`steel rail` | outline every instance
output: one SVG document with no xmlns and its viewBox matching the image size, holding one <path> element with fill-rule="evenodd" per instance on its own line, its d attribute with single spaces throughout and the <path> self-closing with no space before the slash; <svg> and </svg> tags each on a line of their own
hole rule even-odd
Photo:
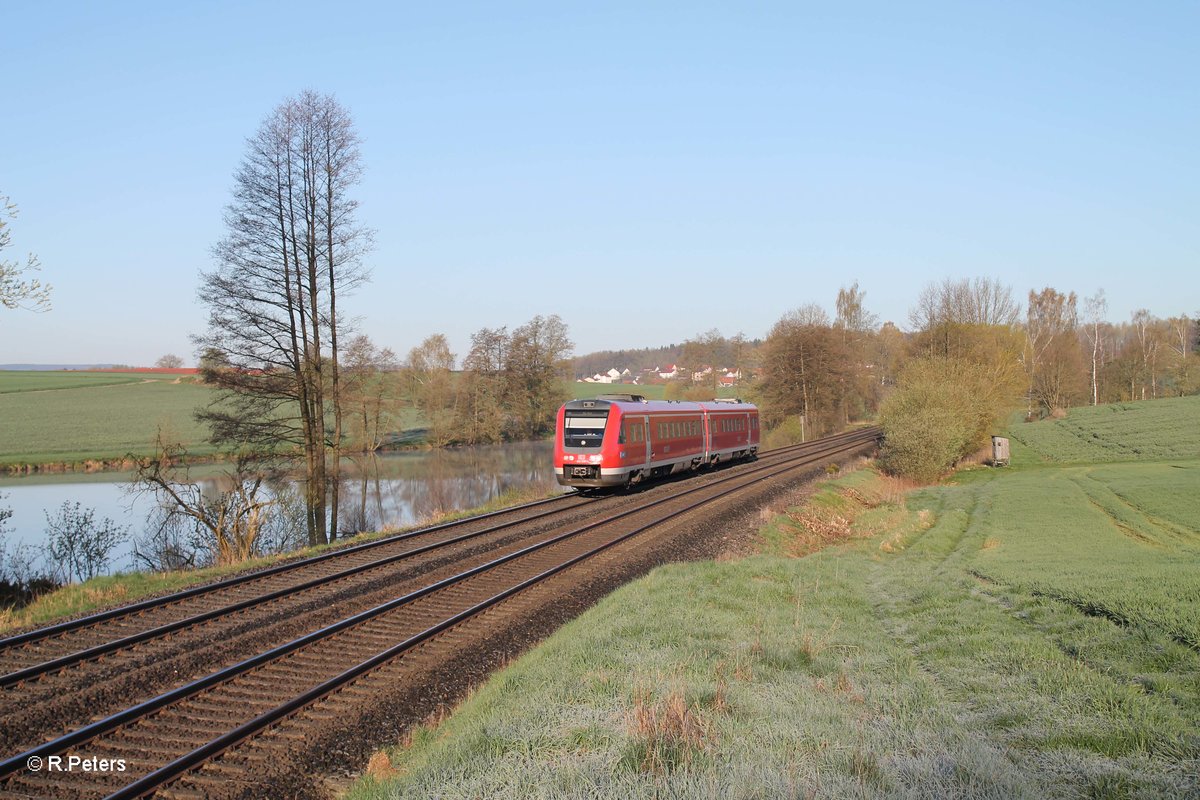
<svg viewBox="0 0 1200 800">
<path fill-rule="evenodd" d="M 104 800 L 125 800 L 144 796 L 280 720 L 336 691 L 366 673 L 498 603 L 620 543 L 663 523 L 665 519 L 656 519 L 566 560 L 516 584 L 424 630 L 321 683 L 305 692 L 166 764 L 158 769 L 106 796 Z M 683 514 L 766 480 L 808 464 L 815 459 L 869 442 L 876 434 L 856 440 L 853 436 L 831 448 L 814 453 L 801 455 L 802 463 L 788 465 L 694 502 L 673 513 Z M 709 487 L 704 485 L 656 502 L 639 510 L 644 510 Z M 629 511 L 585 527 L 592 528 L 637 512 Z M 731 482 L 744 475 L 730 476 Z"/>
<path fill-rule="evenodd" d="M 560 534 L 459 573 L 357 614 L 159 695 L 0 762 L 0 779 L 21 769 L 32 756 L 43 757 L 56 754 L 134 721 L 294 651 L 412 602 L 434 592 L 579 534 L 709 488 L 710 483 L 674 494 Z M 866 443 L 878 436 L 872 431 L 857 431 L 818 442 L 807 443 L 809 447 L 820 444 L 825 446 L 799 456 L 805 463 L 793 463 L 744 483 L 739 482 L 748 475 L 771 470 L 773 465 L 767 465 L 723 479 L 740 483 L 716 496 L 724 496 L 733 491 L 805 465 L 810 461 Z"/>
</svg>

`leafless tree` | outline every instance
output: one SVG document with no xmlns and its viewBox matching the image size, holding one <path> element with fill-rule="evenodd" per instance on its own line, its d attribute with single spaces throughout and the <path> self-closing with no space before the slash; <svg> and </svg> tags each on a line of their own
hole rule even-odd
<svg viewBox="0 0 1200 800">
<path fill-rule="evenodd" d="M 716 390 L 720 379 L 719 368 L 727 366 L 729 343 L 717 328 L 713 328 L 685 342 L 683 350 L 683 363 L 693 374 L 693 383 L 706 390 L 705 394 L 710 394 Z"/>
<path fill-rule="evenodd" d="M 805 437 L 831 431 L 845 419 L 842 407 L 844 376 L 848 361 L 841 336 L 834 330 L 825 311 L 815 304 L 808 304 L 786 314 L 771 330 L 765 343 L 761 392 L 765 420 L 768 425 L 778 425 L 788 417 L 802 416 L 806 426 Z"/>
<path fill-rule="evenodd" d="M 566 398 L 563 382 L 570 374 L 571 365 L 569 360 L 573 346 L 566 324 L 556 315 L 545 317 L 539 315 L 513 330 L 509 340 L 505 373 L 505 405 L 509 412 L 510 435 L 514 438 L 528 438 L 542 434 L 553 426 L 555 411 Z"/>
<path fill-rule="evenodd" d="M 1028 379 L 1028 413 L 1032 416 L 1033 404 L 1037 403 L 1046 413 L 1067 407 L 1074 395 L 1080 371 L 1077 332 L 1077 298 L 1074 292 L 1065 295 L 1047 286 L 1040 292 L 1029 291 L 1025 340 L 1022 358 Z"/>
<path fill-rule="evenodd" d="M 1200 368 L 1200 358 L 1194 350 L 1196 341 L 1200 333 L 1196 319 L 1190 318 L 1185 314 L 1165 320 L 1166 332 L 1164 337 L 1167 343 L 1170 364 L 1169 377 L 1173 394 L 1182 395 L 1193 393 L 1197 387 L 1197 372 Z"/>
<path fill-rule="evenodd" d="M 1146 391 L 1145 383 L 1149 381 L 1151 399 L 1158 396 L 1157 366 L 1159 351 L 1165 333 L 1159 321 L 1146 309 L 1139 309 L 1132 313 L 1131 317 L 1141 357 L 1141 378 L 1142 382 L 1141 395 L 1144 400 Z"/>
<path fill-rule="evenodd" d="M 226 237 L 213 248 L 218 268 L 203 275 L 199 296 L 209 311 L 208 331 L 194 338 L 205 358 L 204 379 L 222 390 L 217 401 L 197 416 L 211 426 L 213 441 L 300 455 L 304 459 L 308 539 L 313 545 L 337 537 L 338 469 L 343 434 L 338 337 L 344 327 L 337 298 L 367 279 L 362 260 L 371 245 L 372 233 L 355 222 L 357 203 L 349 194 L 362 175 L 359 142 L 347 111 L 332 98 L 308 91 L 279 105 L 247 143 L 246 155 L 236 174 L 232 200 L 225 213 Z M 327 497 L 333 513 L 326 518 Z"/>
<path fill-rule="evenodd" d="M 928 330 L 944 323 L 983 325 L 1012 325 L 1018 321 L 1020 309 L 1012 294 L 1011 288 L 994 279 L 977 277 L 972 279 L 946 279 L 940 283 L 930 283 L 922 291 L 915 306 L 910 312 L 910 322 L 915 330 Z"/>
<path fill-rule="evenodd" d="M 841 337 L 847 360 L 847 364 L 841 378 L 843 422 L 848 424 L 851 419 L 871 414 L 878 405 L 880 383 L 871 376 L 871 369 L 878 369 L 878 365 L 871 366 L 869 362 L 875 350 L 874 341 L 877 337 L 878 317 L 865 308 L 865 295 L 856 282 L 852 286 L 840 288 L 836 300 L 836 317 L 833 324 L 835 330 Z"/>
<path fill-rule="evenodd" d="M 177 355 L 173 354 L 166 354 L 158 359 L 155 364 L 156 367 L 162 369 L 178 369 L 183 367 L 183 359 Z"/>
<path fill-rule="evenodd" d="M 35 255 L 29 253 L 24 263 L 0 259 L 0 304 L 9 309 L 24 308 L 37 311 L 45 311 L 50 309 L 49 295 L 52 288 L 27 275 L 40 269 L 40 263 Z M 17 217 L 18 209 L 8 196 L 0 194 L 0 252 L 10 246 L 11 234 L 7 220 Z"/>
<path fill-rule="evenodd" d="M 218 564 L 233 564 L 246 560 L 257 553 L 259 536 L 268 524 L 268 512 L 274 501 L 266 496 L 263 485 L 269 474 L 249 451 L 239 452 L 225 477 L 226 488 L 207 491 L 189 476 L 186 450 L 182 445 L 165 441 L 160 433 L 155 455 L 136 459 L 132 487 L 134 493 L 151 493 L 158 499 L 161 512 L 159 518 L 160 534 L 181 528 L 192 530 L 192 542 L 211 555 L 211 560 Z"/>
<path fill-rule="evenodd" d="M 67 501 L 52 515 L 46 511 L 46 553 L 61 582 L 68 583 L 74 580 L 86 581 L 108 571 L 110 552 L 129 536 L 128 526 L 121 526 L 109 517 L 96 521 L 94 509 L 84 507 L 77 501 L 73 503 Z"/>
<path fill-rule="evenodd" d="M 504 408 L 505 373 L 508 358 L 510 337 L 506 328 L 484 328 L 471 335 L 471 350 L 464 359 L 462 380 L 463 412 L 460 416 L 464 439 L 470 443 L 488 443 L 500 441 L 504 434 L 506 414 Z"/>
<path fill-rule="evenodd" d="M 866 293 L 860 289 L 856 281 L 851 287 L 839 289 L 836 302 L 836 308 L 837 312 L 834 326 L 843 332 L 847 338 L 855 334 L 865 334 L 875 330 L 878 326 L 878 317 L 866 310 L 864 303 Z"/>
<path fill-rule="evenodd" d="M 344 351 L 342 377 L 342 404 L 346 412 L 351 414 L 347 435 L 360 453 L 378 450 L 384 443 L 384 438 L 390 423 L 397 422 L 400 403 L 398 380 L 398 364 L 394 353 L 388 348 L 378 348 L 366 335 L 359 335 L 350 340 Z"/>
<path fill-rule="evenodd" d="M 448 341 L 443 334 L 435 334 L 426 338 L 421 344 L 410 351 L 404 371 L 409 388 L 409 394 L 429 425 L 427 437 L 428 442 L 435 446 L 443 446 L 452 441 L 456 434 L 457 422 L 457 395 L 453 370 L 457 358 L 450 350 Z"/>
<path fill-rule="evenodd" d="M 1099 397 L 1099 369 L 1104 357 L 1101 329 L 1104 319 L 1107 314 L 1107 301 L 1102 287 L 1092 297 L 1085 299 L 1086 333 L 1091 349 L 1091 376 L 1092 406 L 1098 405 Z"/>
</svg>

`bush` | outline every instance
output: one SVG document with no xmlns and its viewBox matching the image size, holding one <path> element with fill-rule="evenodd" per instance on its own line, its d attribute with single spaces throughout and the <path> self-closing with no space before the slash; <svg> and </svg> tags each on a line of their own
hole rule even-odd
<svg viewBox="0 0 1200 800">
<path fill-rule="evenodd" d="M 901 376 L 897 390 L 888 398 L 881 409 L 880 420 L 885 436 L 880 458 L 883 468 L 890 473 L 930 483 L 949 470 L 961 459 L 985 444 L 990 433 L 1006 415 L 1012 402 L 1012 385 L 996 379 L 996 373 L 985 364 L 954 358 L 932 357 L 913 361 Z"/>
<path fill-rule="evenodd" d="M 63 584 L 77 578 L 83 582 L 107 571 L 111 551 L 128 537 L 128 529 L 109 518 L 96 522 L 94 509 L 82 507 L 80 503 L 64 502 L 53 517 L 47 513 L 47 553 L 53 563 L 53 567 L 59 571 Z"/>
<path fill-rule="evenodd" d="M 803 440 L 802 435 L 803 431 L 800 415 L 786 417 L 778 424 L 763 433 L 762 448 L 769 450 L 800 444 Z"/>
</svg>

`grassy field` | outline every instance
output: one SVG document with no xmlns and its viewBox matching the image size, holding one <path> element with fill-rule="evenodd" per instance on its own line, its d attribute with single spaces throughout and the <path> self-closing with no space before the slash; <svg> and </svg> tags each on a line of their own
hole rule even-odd
<svg viewBox="0 0 1200 800">
<path fill-rule="evenodd" d="M 1200 797 L 1200 458 L 1148 459 L 1164 427 L 1186 439 L 1193 406 L 1177 404 L 1172 415 L 1150 409 L 1161 425 L 1103 435 L 1143 461 L 1059 466 L 1046 461 L 1076 459 L 1031 424 L 1011 469 L 960 472 L 956 483 L 909 491 L 867 469 L 831 481 L 804 506 L 775 517 L 763 531 L 763 555 L 736 561 L 668 566 L 615 593 L 501 673 L 445 720 L 416 731 L 409 742 L 375 759 L 369 775 L 350 792 L 354 798 L 435 797 L 954 797 L 1103 798 Z"/>
<path fill-rule="evenodd" d="M 639 394 L 650 400 L 660 400 L 664 399 L 665 385 L 660 384 L 642 385 L 644 386 L 583 383 L 569 380 L 564 382 L 564 387 L 569 396 L 573 399 L 591 399 L 603 394 Z"/>
<path fill-rule="evenodd" d="M 70 371 L 20 371 L 0 370 L 0 394 L 33 391 L 43 391 L 105 386 L 143 382 L 150 376 L 145 374 L 129 373 Z"/>
<path fill-rule="evenodd" d="M 195 422 L 192 412 L 211 398 L 210 390 L 191 381 L 177 381 L 174 376 L 153 377 L 142 374 L 116 373 L 39 372 L 34 373 L 0 371 L 0 418 L 6 421 L 0 428 L 0 464 L 74 463 L 89 460 L 119 459 L 128 453 L 149 454 L 159 425 L 167 427 L 197 454 L 211 453 L 211 447 L 205 444 L 206 429 Z"/>
<path fill-rule="evenodd" d="M 1013 425 L 1009 434 L 1045 459 L 1057 462 L 1093 462 L 1200 457 L 1200 396 L 1122 403 L 1074 409 L 1065 419 Z"/>
</svg>

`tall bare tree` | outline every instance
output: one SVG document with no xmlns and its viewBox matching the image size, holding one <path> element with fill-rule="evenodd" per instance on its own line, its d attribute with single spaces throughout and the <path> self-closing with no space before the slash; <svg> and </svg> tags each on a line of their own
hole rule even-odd
<svg viewBox="0 0 1200 800">
<path fill-rule="evenodd" d="M 848 360 L 841 336 L 834 330 L 826 313 L 816 304 L 808 304 L 788 313 L 776 323 L 768 335 L 764 348 L 763 368 L 764 374 L 760 388 L 765 422 L 770 426 L 778 425 L 789 417 L 803 417 L 807 436 L 833 431 L 844 421 L 843 400 L 844 376 Z"/>
<path fill-rule="evenodd" d="M 462 432 L 469 443 L 490 443 L 500 441 L 505 431 L 505 414 L 504 403 L 505 379 L 504 374 L 508 361 L 510 337 L 506 328 L 483 328 L 471 335 L 471 348 L 463 363 L 463 408 L 460 416 Z"/>
<path fill-rule="evenodd" d="M 194 338 L 198 350 L 212 357 L 205 362 L 222 366 L 203 370 L 205 379 L 222 390 L 217 401 L 197 416 L 210 425 L 214 443 L 239 444 L 302 456 L 305 466 L 305 501 L 309 542 L 316 544 L 337 536 L 338 470 L 342 433 L 338 336 L 344 326 L 337 306 L 339 295 L 367 279 L 362 260 L 371 245 L 371 232 L 355 222 L 357 203 L 349 194 L 362 175 L 359 142 L 347 111 L 333 98 L 307 91 L 280 104 L 247 143 L 246 155 L 236 175 L 232 201 L 225 213 L 226 237 L 213 248 L 218 268 L 203 275 L 199 296 L 209 310 L 208 331 Z M 332 413 L 333 431 L 327 430 L 327 419 Z M 334 513 L 326 515 L 327 498 Z"/>
<path fill-rule="evenodd" d="M 1029 292 L 1022 361 L 1028 378 L 1028 412 L 1031 416 L 1035 402 L 1047 413 L 1066 408 L 1073 398 L 1077 384 L 1081 381 L 1077 333 L 1077 298 L 1074 292 L 1065 295 L 1047 286 L 1040 292 Z"/>
<path fill-rule="evenodd" d="M 540 435 L 553 427 L 555 411 L 567 397 L 563 381 L 570 375 L 571 364 L 569 360 L 573 346 L 566 325 L 557 314 L 546 317 L 538 315 L 527 323 L 514 329 L 509 339 L 505 375 L 505 404 L 510 413 L 509 424 L 511 436 L 521 439 Z"/>
<path fill-rule="evenodd" d="M 342 386 L 339 394 L 343 411 L 350 414 L 346 435 L 356 452 L 374 452 L 382 447 L 390 425 L 398 420 L 399 400 L 397 359 L 389 348 L 379 348 L 364 334 L 352 338 L 343 349 Z"/>
<path fill-rule="evenodd" d="M 427 441 L 434 446 L 443 446 L 451 442 L 455 436 L 457 425 L 457 395 L 455 381 L 452 372 L 457 357 L 450 350 L 448 341 L 443 334 L 435 334 L 426 338 L 421 344 L 410 351 L 405 369 L 405 375 L 409 395 L 424 417 L 428 426 Z"/>
<path fill-rule="evenodd" d="M 1098 405 L 1099 397 L 1099 383 L 1100 367 L 1104 359 L 1102 329 L 1107 311 L 1107 302 L 1103 288 L 1098 290 L 1094 295 L 1085 300 L 1086 329 L 1086 335 L 1091 348 L 1091 376 L 1092 406 Z"/>
</svg>

